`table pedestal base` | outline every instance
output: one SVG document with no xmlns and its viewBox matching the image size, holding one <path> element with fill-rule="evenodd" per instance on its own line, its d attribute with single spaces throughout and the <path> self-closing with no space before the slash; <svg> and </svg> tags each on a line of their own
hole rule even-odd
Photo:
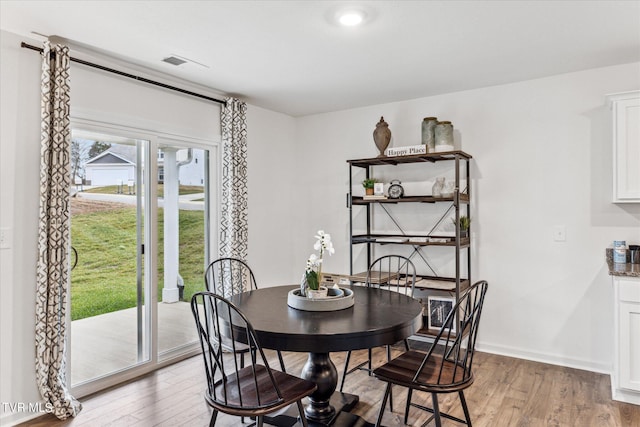
<svg viewBox="0 0 640 427">
<path fill-rule="evenodd" d="M 358 396 L 346 393 L 336 392 L 331 396 L 330 404 L 335 410 L 334 418 L 324 421 L 307 420 L 309 427 L 325 427 L 329 426 L 336 427 L 372 427 L 374 424 L 369 423 L 358 416 L 347 412 L 355 407 L 359 400 Z M 265 416 L 265 422 L 280 427 L 293 427 L 298 421 L 298 413 L 297 406 L 292 405 L 286 412 L 274 417 Z"/>
</svg>

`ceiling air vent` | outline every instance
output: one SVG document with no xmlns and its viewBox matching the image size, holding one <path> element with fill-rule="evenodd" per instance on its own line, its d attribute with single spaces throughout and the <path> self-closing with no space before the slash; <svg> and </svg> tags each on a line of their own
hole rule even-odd
<svg viewBox="0 0 640 427">
<path fill-rule="evenodd" d="M 188 62 L 184 60 L 174 56 L 169 56 L 171 57 L 164 58 L 163 60 L 164 62 L 177 66 L 185 63 Z"/>
</svg>

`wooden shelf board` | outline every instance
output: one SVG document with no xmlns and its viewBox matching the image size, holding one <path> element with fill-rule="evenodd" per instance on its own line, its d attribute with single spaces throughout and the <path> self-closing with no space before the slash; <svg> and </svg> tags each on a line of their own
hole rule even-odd
<svg viewBox="0 0 640 427">
<path fill-rule="evenodd" d="M 428 203 L 447 202 L 451 203 L 455 200 L 453 196 L 449 197 L 418 196 L 408 196 L 397 199 L 385 198 L 387 199 L 366 199 L 361 196 L 354 196 L 352 199 L 352 205 L 365 205 L 375 203 L 390 203 L 394 204 L 401 203 Z M 469 203 L 469 199 L 468 195 L 463 193 L 464 194 L 460 194 L 459 201 L 461 203 Z"/>
<path fill-rule="evenodd" d="M 451 236 L 429 236 L 407 235 L 389 235 L 374 234 L 370 235 L 352 235 L 352 244 L 374 243 L 384 245 L 389 244 L 400 245 L 423 246 L 445 246 L 454 247 L 456 246 L 454 238 Z M 406 238 L 410 239 L 414 237 L 417 238 L 433 237 L 431 238 L 448 238 L 453 240 L 446 242 L 426 242 L 404 241 L 400 242 L 394 241 L 379 241 L 376 239 L 383 239 Z M 470 244 L 470 237 L 460 238 L 460 248 L 467 248 Z"/>
<path fill-rule="evenodd" d="M 472 158 L 472 156 L 460 150 L 453 150 L 455 151 L 402 156 L 383 156 L 371 158 L 348 160 L 347 162 L 353 166 L 362 167 L 366 167 L 376 165 L 394 165 L 408 163 L 433 162 L 447 160 L 453 160 L 457 157 L 467 160 Z"/>
</svg>

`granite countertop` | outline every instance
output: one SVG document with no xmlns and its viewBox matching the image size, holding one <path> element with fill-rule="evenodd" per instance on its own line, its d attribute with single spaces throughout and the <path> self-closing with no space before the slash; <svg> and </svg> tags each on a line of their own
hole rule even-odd
<svg viewBox="0 0 640 427">
<path fill-rule="evenodd" d="M 640 264 L 630 264 L 629 251 L 627 251 L 627 263 L 613 263 L 613 248 L 606 248 L 606 259 L 610 276 L 617 276 L 640 277 Z"/>
</svg>

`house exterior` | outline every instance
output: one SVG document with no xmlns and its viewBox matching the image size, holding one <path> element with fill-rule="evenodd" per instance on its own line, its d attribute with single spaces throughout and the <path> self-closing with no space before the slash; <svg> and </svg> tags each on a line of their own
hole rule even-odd
<svg viewBox="0 0 640 427">
<path fill-rule="evenodd" d="M 113 144 L 109 149 L 90 159 L 85 163 L 86 184 L 93 186 L 104 186 L 126 184 L 130 181 L 135 181 L 136 173 L 136 147 L 127 145 Z M 180 164 L 179 173 L 179 181 L 181 185 L 198 186 L 204 186 L 204 171 L 205 151 L 200 149 L 192 149 L 190 155 L 187 149 L 177 151 L 177 159 Z M 158 150 L 158 183 L 164 183 L 164 151 Z"/>
<path fill-rule="evenodd" d="M 136 148 L 132 146 L 114 144 L 112 147 L 91 159 L 88 160 L 85 166 L 86 180 L 87 185 L 96 186 L 104 186 L 125 184 L 130 180 L 135 180 L 136 172 Z"/>
</svg>

